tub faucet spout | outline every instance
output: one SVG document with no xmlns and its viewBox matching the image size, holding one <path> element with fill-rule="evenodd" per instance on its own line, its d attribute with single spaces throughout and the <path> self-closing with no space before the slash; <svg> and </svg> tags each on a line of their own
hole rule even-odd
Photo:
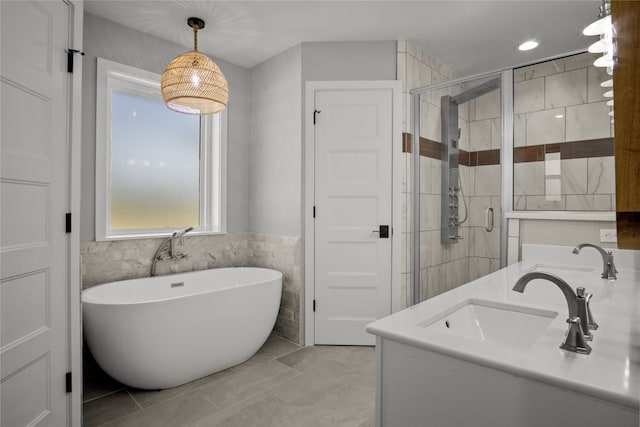
<svg viewBox="0 0 640 427">
<path fill-rule="evenodd" d="M 603 263 L 603 271 L 601 277 L 605 279 L 612 280 L 616 280 L 618 271 L 615 266 L 614 262 L 613 251 L 608 251 L 601 247 L 597 245 L 588 243 L 583 243 L 578 245 L 573 249 L 572 254 L 579 254 L 580 250 L 585 247 L 590 247 L 595 249 L 599 252 L 602 257 Z"/>
<path fill-rule="evenodd" d="M 176 248 L 177 244 L 176 240 L 179 239 L 180 245 L 181 246 L 183 245 L 183 241 L 182 237 L 188 232 L 193 230 L 193 227 L 189 227 L 181 231 L 177 231 L 173 233 L 170 238 L 170 255 L 171 259 L 175 259 L 183 257 L 183 254 L 178 254 L 178 253 Z"/>
<path fill-rule="evenodd" d="M 586 342 L 587 338 L 583 329 L 581 320 L 578 314 L 578 300 L 576 294 L 568 283 L 559 277 L 549 273 L 535 271 L 524 274 L 516 283 L 512 290 L 522 293 L 527 285 L 531 280 L 540 279 L 549 281 L 557 286 L 562 292 L 565 297 L 568 307 L 569 316 L 567 320 L 569 327 L 566 338 L 560 348 L 564 350 L 588 355 L 591 351 L 591 347 Z"/>
<path fill-rule="evenodd" d="M 189 227 L 184 230 L 173 232 L 172 235 L 165 239 L 158 248 L 154 255 L 150 272 L 150 276 L 155 276 L 157 261 L 169 259 L 174 260 L 185 258 L 186 254 L 179 254 L 176 248 L 177 244 L 176 240 L 180 238 L 180 245 L 183 245 L 182 238 L 185 234 L 193 229 L 193 227 Z M 168 251 L 168 255 L 161 255 L 164 250 Z"/>
</svg>

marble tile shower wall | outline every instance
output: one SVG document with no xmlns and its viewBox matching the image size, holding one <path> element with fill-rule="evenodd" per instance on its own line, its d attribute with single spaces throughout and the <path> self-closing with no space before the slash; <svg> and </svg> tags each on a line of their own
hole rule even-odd
<svg viewBox="0 0 640 427">
<path fill-rule="evenodd" d="M 469 235 L 469 281 L 499 270 L 500 246 L 501 190 L 501 165 L 479 165 L 468 168 L 469 180 L 468 184 L 464 187 L 468 196 L 469 215 L 468 219 Z M 495 90 L 466 103 L 466 118 L 462 114 L 460 119 L 461 133 L 461 148 L 471 152 L 501 149 L 501 90 Z M 493 207 L 494 213 L 494 229 L 490 232 L 486 231 L 487 221 L 486 212 L 489 207 Z M 462 137 L 467 129 L 467 138 Z M 467 143 L 469 148 L 464 148 Z"/>
<path fill-rule="evenodd" d="M 178 261 L 160 261 L 157 265 L 157 274 L 161 275 L 215 268 L 245 266 L 272 268 L 283 272 L 283 288 L 280 312 L 274 329 L 276 333 L 296 343 L 300 343 L 300 301 L 301 287 L 299 238 L 248 233 L 228 233 L 230 234 L 199 236 L 184 236 L 184 245 L 179 250 L 188 256 Z M 114 281 L 139 278 L 149 276 L 153 256 L 160 243 L 159 239 L 138 239 L 101 242 L 87 241 L 81 242 L 83 288 Z"/>
<path fill-rule="evenodd" d="M 421 257 L 420 262 L 420 272 L 421 294 L 423 299 L 442 293 L 468 281 L 468 255 L 470 240 L 467 226 L 463 226 L 460 231 L 464 239 L 455 244 L 442 244 L 440 239 L 441 229 L 440 221 L 441 189 L 441 160 L 420 156 L 420 201 L 421 205 L 420 234 Z M 397 78 L 404 82 L 404 110 L 403 131 L 412 134 L 412 116 L 410 90 L 436 83 L 453 79 L 455 75 L 450 69 L 407 41 L 398 41 Z M 411 279 L 411 262 L 410 257 L 412 201 L 411 193 L 412 189 L 411 177 L 412 163 L 411 153 L 403 153 L 403 190 L 403 231 L 404 243 L 403 248 L 402 301 L 407 304 L 407 297 Z M 440 131 L 440 97 L 446 93 L 441 92 L 424 95 L 421 100 L 421 120 L 420 133 L 422 137 L 439 142 L 441 138 Z M 462 181 L 469 181 L 468 167 L 461 166 Z"/>
<path fill-rule="evenodd" d="M 601 87 L 600 83 L 610 78 L 603 69 L 592 66 L 596 54 L 584 54 L 548 62 L 516 70 L 514 76 L 514 147 L 526 147 L 547 144 L 607 138 L 613 137 L 613 126 L 608 115 L 610 108 L 602 94 L 607 90 Z M 615 207 L 614 156 L 595 157 L 588 154 L 584 157 L 567 159 L 554 158 L 551 162 L 540 161 L 516 163 L 514 167 L 514 206 L 516 210 L 579 210 L 612 211 Z"/>
</svg>

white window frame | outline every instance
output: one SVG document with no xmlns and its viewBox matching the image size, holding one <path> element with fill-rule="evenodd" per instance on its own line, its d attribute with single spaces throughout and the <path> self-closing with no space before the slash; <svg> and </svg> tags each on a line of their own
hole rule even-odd
<svg viewBox="0 0 640 427">
<path fill-rule="evenodd" d="M 109 230 L 111 166 L 111 95 L 114 90 L 123 91 L 137 95 L 161 99 L 160 84 L 161 75 L 155 73 L 111 61 L 97 57 L 96 125 L 96 165 L 95 232 L 97 241 L 169 236 L 175 230 L 166 228 L 159 229 L 153 228 L 145 229 Z M 200 144 L 200 213 L 201 223 L 189 234 L 226 234 L 226 164 L 227 114 L 225 110 L 215 115 L 201 115 Z"/>
</svg>

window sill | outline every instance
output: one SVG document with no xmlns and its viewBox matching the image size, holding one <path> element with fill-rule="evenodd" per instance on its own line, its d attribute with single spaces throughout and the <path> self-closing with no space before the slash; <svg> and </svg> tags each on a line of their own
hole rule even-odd
<svg viewBox="0 0 640 427">
<path fill-rule="evenodd" d="M 566 211 L 515 211 L 506 213 L 505 216 L 508 219 L 524 219 L 547 220 L 587 221 L 616 221 L 616 212 L 588 212 Z"/>
<path fill-rule="evenodd" d="M 165 239 L 171 236 L 172 233 L 150 233 L 148 234 L 141 234 L 123 235 L 100 237 L 96 237 L 95 241 L 99 242 L 104 241 L 136 240 L 149 239 L 158 239 L 162 238 Z M 228 231 L 213 232 L 215 231 L 192 231 L 185 235 L 186 237 L 195 236 L 222 235 L 228 234 Z"/>
</svg>

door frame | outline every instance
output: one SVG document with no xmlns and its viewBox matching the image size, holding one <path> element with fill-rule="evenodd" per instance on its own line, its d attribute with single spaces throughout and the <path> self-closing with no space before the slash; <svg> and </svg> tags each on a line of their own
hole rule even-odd
<svg viewBox="0 0 640 427">
<path fill-rule="evenodd" d="M 307 81 L 305 87 L 305 102 L 303 114 L 304 132 L 303 155 L 304 160 L 303 209 L 304 239 L 304 304 L 303 308 L 304 328 L 304 345 L 311 346 L 315 344 L 315 317 L 313 309 L 313 302 L 315 294 L 315 222 L 313 216 L 313 210 L 315 198 L 315 136 L 313 118 L 315 107 L 315 91 L 334 90 L 340 91 L 390 89 L 392 92 L 392 210 L 391 311 L 396 313 L 401 307 L 400 297 L 401 291 L 402 221 L 402 119 L 403 115 L 402 104 L 402 81 L 394 80 L 386 81 Z"/>
<path fill-rule="evenodd" d="M 82 311 L 81 300 L 82 284 L 80 246 L 81 184 L 81 149 L 82 137 L 81 133 L 82 115 L 82 66 L 83 60 L 81 55 L 75 54 L 73 73 L 68 73 L 69 83 L 69 95 L 68 154 L 69 158 L 68 185 L 69 190 L 68 211 L 72 213 L 71 218 L 71 231 L 68 235 L 68 311 L 68 331 L 69 335 L 68 344 L 68 372 L 72 372 L 71 386 L 72 390 L 69 397 L 68 406 L 68 422 L 70 426 L 82 426 L 83 369 L 82 352 Z M 71 48 L 83 52 L 83 37 L 84 5 L 82 0 L 64 0 L 70 7 L 69 27 Z"/>
</svg>

